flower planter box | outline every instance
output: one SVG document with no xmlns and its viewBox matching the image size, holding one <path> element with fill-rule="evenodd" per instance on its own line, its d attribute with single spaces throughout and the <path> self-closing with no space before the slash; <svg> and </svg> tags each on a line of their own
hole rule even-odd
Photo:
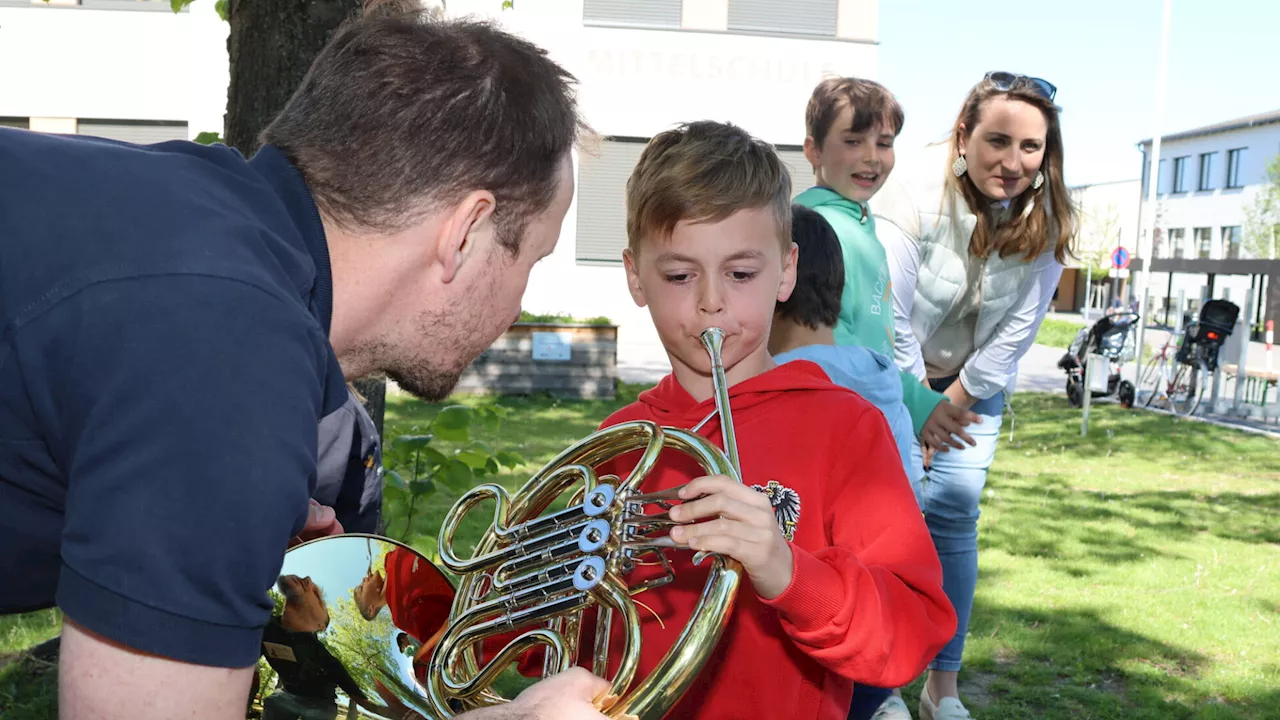
<svg viewBox="0 0 1280 720">
<path fill-rule="evenodd" d="M 617 325 L 518 322 L 510 328 L 470 365 L 461 378 L 456 392 L 464 394 L 491 394 L 522 395 L 548 393 L 556 397 L 590 399 L 611 399 L 615 397 L 617 380 Z"/>
</svg>

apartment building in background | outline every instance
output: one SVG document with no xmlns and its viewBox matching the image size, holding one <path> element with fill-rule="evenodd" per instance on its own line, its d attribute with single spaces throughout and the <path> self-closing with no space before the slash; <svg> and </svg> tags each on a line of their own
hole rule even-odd
<svg viewBox="0 0 1280 720">
<path fill-rule="evenodd" d="M 1202 297 L 1228 298 L 1243 308 L 1252 287 L 1262 300 L 1256 303 L 1250 322 L 1256 327 L 1280 311 L 1280 245 L 1251 247 L 1245 240 L 1246 209 L 1267 182 L 1266 166 L 1280 154 L 1280 110 L 1230 120 L 1164 136 L 1156 176 L 1156 201 L 1153 207 L 1148 204 L 1150 138 L 1138 144 L 1142 154 L 1142 174 L 1138 221 L 1144 229 L 1150 212 L 1156 214 L 1148 303 L 1150 321 L 1173 323 L 1179 294 L 1186 298 L 1188 309 L 1197 310 Z"/>
<path fill-rule="evenodd" d="M 0 65 L 8 69 L 0 75 L 0 124 L 56 133 L 79 133 L 137 142 L 193 138 L 203 131 L 221 131 L 227 84 L 226 28 L 213 9 L 213 2 L 201 2 L 174 14 L 168 0 L 0 0 Z"/>
</svg>

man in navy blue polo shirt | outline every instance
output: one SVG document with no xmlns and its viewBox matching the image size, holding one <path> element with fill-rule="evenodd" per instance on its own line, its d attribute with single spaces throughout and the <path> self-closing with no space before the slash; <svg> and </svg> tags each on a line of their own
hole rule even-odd
<svg viewBox="0 0 1280 720">
<path fill-rule="evenodd" d="M 446 396 L 468 364 L 515 320 L 532 265 L 553 250 L 574 189 L 570 152 L 581 127 L 568 75 L 536 47 L 481 23 L 439 23 L 376 12 L 338 31 L 249 160 L 227 147 L 174 142 L 145 146 L 0 128 L 0 450 L 0 615 L 59 605 L 64 612 L 59 699 L 63 718 L 240 718 L 286 546 L 303 529 L 316 480 L 318 423 L 348 399 L 345 380 L 381 371 L 427 401 Z M 543 681 L 506 708 L 477 712 L 476 718 L 599 718 L 588 701 L 603 685 L 582 671 Z"/>
</svg>

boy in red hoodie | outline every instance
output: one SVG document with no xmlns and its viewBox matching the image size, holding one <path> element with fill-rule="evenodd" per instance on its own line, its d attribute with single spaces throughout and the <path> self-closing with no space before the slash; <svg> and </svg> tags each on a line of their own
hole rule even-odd
<svg viewBox="0 0 1280 720">
<path fill-rule="evenodd" d="M 623 256 L 630 292 L 638 305 L 648 307 L 674 371 L 635 402 L 610 416 L 600 427 L 641 419 L 691 429 L 715 410 L 709 357 L 698 336 L 711 325 L 726 331 L 722 354 L 740 457 L 742 484 L 722 476 L 707 476 L 688 458 L 668 451 L 641 486 L 648 493 L 685 485 L 670 517 L 683 524 L 671 529 L 672 539 L 694 550 L 719 553 L 740 560 L 745 574 L 732 615 L 712 658 L 669 717 L 845 719 L 855 682 L 894 688 L 913 680 L 955 632 L 955 614 L 942 589 L 940 565 L 883 414 L 856 394 L 833 384 L 817 365 L 803 360 L 776 367 L 767 348 L 776 303 L 787 299 L 794 285 L 797 250 L 790 238 L 790 179 L 774 150 L 733 125 L 699 121 L 659 135 L 648 144 L 627 184 L 628 247 Z M 648 673 L 680 634 L 703 589 L 708 569 L 692 565 L 692 551 L 668 551 L 676 580 L 640 596 L 643 643 L 638 678 Z M 639 454 L 621 457 L 599 471 L 627 475 Z M 719 424 L 713 420 L 700 433 L 722 447 Z M 622 647 L 616 626 L 611 648 Z"/>
</svg>

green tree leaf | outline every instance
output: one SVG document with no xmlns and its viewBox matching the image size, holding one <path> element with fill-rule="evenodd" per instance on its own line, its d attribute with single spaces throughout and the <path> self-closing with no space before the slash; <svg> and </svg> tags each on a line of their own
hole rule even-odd
<svg viewBox="0 0 1280 720">
<path fill-rule="evenodd" d="M 444 465 L 448 462 L 448 458 L 445 454 L 434 448 L 428 447 L 422 447 L 419 451 L 419 461 L 425 468 L 436 469 Z"/>
<path fill-rule="evenodd" d="M 422 479 L 410 482 L 408 490 L 415 496 L 423 496 L 431 494 L 435 491 L 435 485 L 429 480 Z"/>
<path fill-rule="evenodd" d="M 513 469 L 525 463 L 524 459 L 519 454 L 509 451 L 501 451 L 495 454 L 497 462 L 506 467 Z"/>
<path fill-rule="evenodd" d="M 462 492 L 470 488 L 473 484 L 474 476 L 470 467 L 463 462 L 457 459 L 450 459 L 443 469 L 444 482 L 452 489 Z"/>
<path fill-rule="evenodd" d="M 456 455 L 457 459 L 464 463 L 473 471 L 482 470 L 486 467 L 491 455 L 471 449 L 459 451 Z"/>
<path fill-rule="evenodd" d="M 433 441 L 434 437 L 431 433 L 422 435 L 404 435 L 396 438 L 395 443 L 400 446 L 416 450 L 427 446 Z"/>
<path fill-rule="evenodd" d="M 404 478 L 397 472 L 393 470 L 388 470 L 383 474 L 390 487 L 394 487 L 403 490 L 407 489 L 408 486 Z"/>
<path fill-rule="evenodd" d="M 441 439 L 453 442 L 466 442 L 469 438 L 468 430 L 472 419 L 472 410 L 466 406 L 452 405 L 444 408 L 436 415 L 432 422 L 431 428 Z"/>
<path fill-rule="evenodd" d="M 1269 162 L 1267 168 L 1267 184 L 1260 188 L 1252 201 L 1245 209 L 1245 220 L 1243 230 L 1243 248 L 1254 258 L 1266 259 L 1280 257 L 1280 154 Z"/>
</svg>

